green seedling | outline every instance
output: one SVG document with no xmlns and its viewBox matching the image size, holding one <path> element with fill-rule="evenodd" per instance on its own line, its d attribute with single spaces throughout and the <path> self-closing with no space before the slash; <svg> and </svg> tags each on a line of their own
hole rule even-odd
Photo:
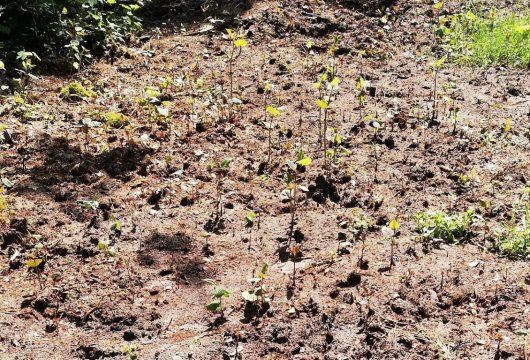
<svg viewBox="0 0 530 360">
<path fill-rule="evenodd" d="M 449 106 L 449 115 L 448 117 L 449 121 L 453 123 L 453 127 L 452 134 L 456 136 L 457 130 L 458 120 L 458 116 L 460 109 L 456 104 L 457 91 L 458 89 L 455 81 L 449 81 L 449 83 L 444 86 L 446 95 L 442 98 L 448 102 Z"/>
<path fill-rule="evenodd" d="M 439 72 L 443 65 L 447 57 L 443 55 L 443 57 L 439 59 L 432 65 L 432 69 L 434 74 L 434 83 L 432 103 L 432 110 L 431 121 L 434 123 L 438 118 L 438 76 Z"/>
<path fill-rule="evenodd" d="M 354 209 L 352 212 L 352 216 L 350 220 L 350 230 L 353 234 L 354 238 L 356 239 L 360 238 L 362 243 L 361 253 L 358 260 L 358 265 L 363 268 L 364 264 L 364 255 L 366 247 L 366 240 L 368 231 L 372 225 L 371 221 L 365 214 L 361 213 L 359 209 Z"/>
<path fill-rule="evenodd" d="M 46 280 L 46 276 L 42 274 L 42 269 L 40 266 L 43 262 L 44 254 L 41 253 L 46 250 L 46 249 L 42 242 L 44 240 L 43 236 L 37 234 L 33 234 L 32 237 L 37 243 L 33 247 L 31 251 L 27 256 L 26 265 L 29 271 L 35 272 L 38 278 L 39 284 L 42 289 L 43 287 L 43 280 Z"/>
<path fill-rule="evenodd" d="M 27 101 L 27 94 L 23 92 L 17 92 L 15 91 L 13 95 L 8 99 L 10 100 L 8 105 L 10 110 L 14 115 L 18 117 L 21 122 L 32 120 L 36 119 L 39 115 Z"/>
<path fill-rule="evenodd" d="M 222 305 L 222 300 L 224 297 L 228 298 L 231 294 L 223 285 L 219 284 L 213 279 L 203 279 L 203 282 L 213 287 L 212 292 L 212 301 L 206 305 L 206 309 L 214 313 L 221 312 L 221 317 L 224 317 Z"/>
<path fill-rule="evenodd" d="M 344 140 L 343 136 L 339 134 L 335 128 L 331 127 L 328 132 L 326 139 L 329 146 L 326 152 L 326 157 L 330 160 L 331 164 L 336 165 L 340 164 L 340 154 L 347 155 L 351 154 L 351 152 L 342 146 Z"/>
<path fill-rule="evenodd" d="M 268 124 L 266 122 L 266 126 L 268 129 L 268 154 L 267 163 L 270 164 L 272 152 L 272 130 L 274 127 L 273 119 L 281 114 L 280 110 L 272 106 L 267 106 L 266 111 L 266 112 L 269 116 L 270 120 Z"/>
<path fill-rule="evenodd" d="M 391 243 L 390 262 L 389 266 L 390 270 L 395 265 L 394 260 L 394 250 L 396 243 L 396 239 L 397 233 L 400 227 L 400 225 L 396 219 L 394 219 L 388 224 L 388 228 L 392 231 L 391 239 Z"/>
<path fill-rule="evenodd" d="M 313 49 L 312 51 L 313 46 L 313 42 L 311 41 L 307 41 L 305 45 L 304 44 L 305 58 L 302 64 L 304 73 L 306 72 L 306 69 L 310 68 L 309 61 L 310 55 L 313 54 Z"/>
<path fill-rule="evenodd" d="M 313 160 L 309 157 L 306 157 L 302 147 L 298 150 L 297 154 L 298 162 L 289 161 L 286 162 L 286 170 L 283 175 L 282 180 L 286 185 L 286 188 L 282 191 L 281 196 L 282 200 L 289 200 L 290 206 L 290 211 L 291 219 L 289 235 L 289 244 L 293 237 L 296 213 L 298 201 L 298 190 L 307 191 L 307 188 L 298 184 L 298 180 L 299 172 L 311 164 Z"/>
<path fill-rule="evenodd" d="M 293 264 L 293 279 L 292 286 L 295 287 L 296 285 L 296 259 L 299 257 L 300 253 L 300 244 L 291 244 L 289 248 L 291 257 Z"/>
<path fill-rule="evenodd" d="M 149 86 L 144 89 L 144 97 L 138 101 L 139 105 L 143 107 L 148 112 L 149 116 L 149 121 L 152 127 L 154 123 L 161 122 L 169 126 L 170 112 L 171 101 L 162 101 L 160 98 L 162 94 L 155 88 Z"/>
<path fill-rule="evenodd" d="M 470 187 L 478 178 L 476 173 L 474 169 L 473 169 L 467 174 L 462 174 L 458 176 L 458 185 L 461 187 Z"/>
<path fill-rule="evenodd" d="M 355 95 L 358 100 L 359 108 L 360 120 L 362 121 L 364 117 L 364 109 L 366 105 L 366 97 L 368 93 L 368 88 L 370 83 L 361 75 L 356 83 L 355 91 Z M 362 71 L 361 69 L 361 73 L 362 75 Z"/>
<path fill-rule="evenodd" d="M 377 178 L 379 159 L 377 148 L 378 135 L 381 129 L 382 123 L 381 119 L 376 117 L 370 124 L 373 129 L 372 143 L 373 147 L 373 155 L 375 168 L 374 171 L 375 176 L 377 180 Z M 370 115 L 365 118 L 365 120 L 369 121 L 368 120 L 372 119 L 372 115 Z"/>
<path fill-rule="evenodd" d="M 123 353 L 129 357 L 129 360 L 138 360 L 137 349 L 138 348 L 134 345 L 128 346 L 130 345 L 125 345 L 122 350 Z"/>
<path fill-rule="evenodd" d="M 472 225 L 483 219 L 475 213 L 472 208 L 462 213 L 454 215 L 448 215 L 442 212 L 418 213 L 413 217 L 420 240 L 425 243 L 451 243 L 460 242 L 468 238 L 470 234 L 470 229 Z"/>
<path fill-rule="evenodd" d="M 255 213 L 252 211 L 250 211 L 245 217 L 244 219 L 245 225 L 246 228 L 249 229 L 249 242 L 248 249 L 250 252 L 251 247 L 252 235 L 252 230 L 254 225 L 255 219 Z"/>
<path fill-rule="evenodd" d="M 269 264 L 265 263 L 257 274 L 257 276 L 249 280 L 253 287 L 251 290 L 242 292 L 242 297 L 248 302 L 255 304 L 259 304 L 261 309 L 265 309 L 269 307 L 271 299 L 267 294 L 267 289 L 264 283 L 268 275 L 267 273 L 269 268 Z"/>
<path fill-rule="evenodd" d="M 100 240 L 98 243 L 98 249 L 101 251 L 103 251 L 106 257 L 115 257 L 116 255 L 116 249 L 112 246 L 110 246 L 110 242 L 108 241 Z"/>
<path fill-rule="evenodd" d="M 328 130 L 329 110 L 331 105 L 334 100 L 334 94 L 338 89 L 340 81 L 340 78 L 336 76 L 337 69 L 333 62 L 333 65 L 328 67 L 326 72 L 320 76 L 319 81 L 313 85 L 315 88 L 319 89 L 319 97 L 316 101 L 316 104 L 319 109 L 319 143 L 324 145 L 323 148 L 325 162 L 324 167 L 327 168 L 326 154 L 327 150 L 327 142 L 324 140 Z M 326 89 L 322 89 L 324 85 Z"/>
<path fill-rule="evenodd" d="M 120 237 L 122 232 L 122 226 L 119 220 L 118 220 L 114 217 L 112 217 L 112 223 L 110 227 L 110 236 L 115 237 Z"/>
<path fill-rule="evenodd" d="M 210 256 L 214 254 L 211 248 L 211 244 L 210 244 L 209 240 L 212 234 L 209 232 L 205 231 L 201 233 L 201 235 L 204 239 L 204 241 L 202 249 L 202 253 L 208 256 Z"/>
<path fill-rule="evenodd" d="M 232 162 L 232 159 L 225 159 L 217 163 L 211 163 L 208 165 L 208 169 L 211 173 L 212 178 L 216 179 L 216 219 L 220 219 L 223 213 L 222 199 L 223 189 L 223 184 L 222 180 L 228 174 L 229 170 L 230 163 Z"/>
<path fill-rule="evenodd" d="M 16 59 L 20 62 L 20 68 L 16 69 L 20 75 L 20 78 L 16 79 L 13 79 L 13 83 L 19 91 L 24 92 L 26 89 L 28 78 L 37 79 L 31 72 L 35 67 L 35 61 L 41 61 L 40 57 L 34 52 L 21 50 L 23 51 L 18 51 Z"/>
<path fill-rule="evenodd" d="M 233 94 L 233 82 L 234 74 L 233 67 L 236 60 L 240 57 L 242 53 L 242 49 L 248 45 L 247 39 L 246 41 L 241 34 L 237 33 L 237 34 L 231 29 L 226 29 L 228 39 L 231 41 L 231 44 L 228 57 L 229 75 L 230 86 L 229 91 L 230 98 L 229 99 L 231 105 L 232 105 L 234 97 Z M 231 118 L 231 107 L 230 105 L 229 110 L 229 120 L 233 120 Z"/>
</svg>

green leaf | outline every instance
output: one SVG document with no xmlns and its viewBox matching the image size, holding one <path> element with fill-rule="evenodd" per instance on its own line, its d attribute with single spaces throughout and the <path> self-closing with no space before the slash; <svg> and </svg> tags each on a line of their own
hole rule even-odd
<svg viewBox="0 0 530 360">
<path fill-rule="evenodd" d="M 302 159 L 297 162 L 298 164 L 304 167 L 308 166 L 312 163 L 312 159 L 309 157 L 307 157 Z"/>
<path fill-rule="evenodd" d="M 216 285 L 213 291 L 213 295 L 215 298 L 228 297 L 229 297 L 230 293 L 225 287 L 221 285 Z"/>
<path fill-rule="evenodd" d="M 108 242 L 105 241 L 101 241 L 101 239 L 98 243 L 98 249 L 101 250 L 105 250 L 108 246 Z"/>
<path fill-rule="evenodd" d="M 218 300 L 213 300 L 213 301 L 206 305 L 206 309 L 210 311 L 215 312 L 220 308 L 221 304 L 220 300 L 216 299 Z"/>
</svg>

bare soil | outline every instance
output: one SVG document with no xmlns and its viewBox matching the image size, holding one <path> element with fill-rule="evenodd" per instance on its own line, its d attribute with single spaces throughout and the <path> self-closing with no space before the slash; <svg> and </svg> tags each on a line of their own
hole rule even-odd
<svg viewBox="0 0 530 360">
<path fill-rule="evenodd" d="M 529 182 L 530 79 L 528 71 L 502 68 L 476 69 L 446 64 L 437 77 L 439 94 L 449 94 L 448 84 L 454 82 L 459 115 L 455 133 L 449 119 L 450 101 L 439 100 L 437 121 L 430 121 L 434 81 L 432 64 L 439 56 L 432 32 L 433 7 L 424 1 L 401 0 L 390 5 L 385 23 L 375 7 L 368 9 L 351 2 L 293 1 L 258 1 L 230 9 L 240 13 L 205 33 L 199 30 L 209 19 L 168 11 L 159 24 L 152 19 L 145 35 L 137 38 L 113 62 L 103 58 L 73 77 L 43 76 L 31 82 L 29 98 L 34 111 L 56 115 L 56 120 L 21 121 L 4 108 L 1 122 L 9 125 L 10 135 L 0 136 L 0 169 L 14 185 L 8 192 L 12 207 L 11 220 L 0 228 L 0 274 L 0 359 L 127 359 L 122 346 L 137 345 L 138 359 L 235 359 L 260 359 L 529 359 L 530 269 L 527 261 L 502 257 L 490 250 L 486 238 L 510 218 L 521 191 Z M 351 153 L 327 171 L 318 143 L 316 93 L 312 85 L 327 62 L 333 34 L 342 36 L 337 54 L 341 85 L 331 109 L 330 125 L 346 137 L 344 145 Z M 249 42 L 234 66 L 236 92 L 243 102 L 233 118 L 212 120 L 199 111 L 197 118 L 190 117 L 190 96 L 203 105 L 205 94 L 197 92 L 196 80 L 202 77 L 206 86 L 223 83 L 228 89 L 227 41 L 221 31 L 226 24 L 242 30 Z M 418 244 L 412 214 L 439 209 L 453 214 L 472 207 L 484 216 L 487 225 L 476 226 L 469 241 L 435 247 Z M 302 255 L 296 259 L 296 281 L 293 287 L 293 260 L 287 250 L 290 228 L 289 206 L 280 199 L 284 161 L 294 159 L 296 144 L 306 144 L 306 154 L 314 159 L 299 181 L 309 189 L 299 197 L 295 228 Z M 156 86 L 168 75 L 183 84 L 170 87 L 163 99 L 171 102 L 170 124 L 149 123 L 149 115 L 138 103 L 146 86 Z M 265 282 L 273 299 L 267 312 L 247 305 L 240 295 L 265 261 L 271 266 Z M 267 131 L 260 123 L 265 113 L 264 82 L 273 84 L 272 97 L 282 105 L 273 134 L 272 162 L 267 167 Z M 80 123 L 97 111 L 122 111 L 132 122 L 128 129 L 94 128 L 86 136 Z M 364 250 L 364 262 L 358 266 L 363 243 L 337 224 L 352 217 L 353 208 L 373 219 Z M 59 88 L 74 80 L 90 80 L 98 97 L 70 102 L 59 98 Z M 233 293 L 223 301 L 223 315 L 206 311 L 212 289 L 203 278 L 215 279 Z M 234 159 L 221 183 L 223 214 L 217 214 L 217 181 L 210 176 L 207 164 L 227 158 Z M 389 269 L 390 241 L 380 230 L 396 217 L 400 223 L 393 268 Z M 37 241 L 31 234 L 43 235 L 42 264 L 34 271 L 25 262 Z M 361 109 L 354 90 L 360 74 L 372 82 L 365 109 Z M 384 124 L 377 137 L 362 113 L 383 116 Z M 242 219 L 252 210 L 260 216 L 250 234 Z M 458 176 L 474 170 L 477 176 L 468 187 L 458 186 Z M 354 244 L 346 253 L 334 254 L 343 235 Z M 115 258 L 98 249 L 101 239 L 117 249 Z M 78 201 L 97 199 L 99 210 L 85 209 Z M 460 1 L 444 5 L 447 13 L 459 12 Z M 486 198 L 496 210 L 487 214 L 479 205 Z M 507 118 L 513 119 L 511 131 L 502 133 Z M 116 218 L 121 224 L 121 232 L 109 230 Z M 483 131 L 490 132 L 496 141 L 484 142 Z M 310 39 L 314 43 L 312 55 L 305 46 Z M 205 249 L 205 231 L 211 234 Z M 11 261 L 14 250 L 21 254 Z"/>
</svg>

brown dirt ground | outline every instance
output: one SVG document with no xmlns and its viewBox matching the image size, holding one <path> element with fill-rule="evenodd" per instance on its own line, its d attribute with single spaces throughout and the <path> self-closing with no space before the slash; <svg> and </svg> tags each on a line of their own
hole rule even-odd
<svg viewBox="0 0 530 360">
<path fill-rule="evenodd" d="M 155 31 L 135 41 L 113 64 L 104 58 L 73 77 L 42 76 L 32 82 L 29 96 L 36 113 L 57 115 L 57 121 L 36 120 L 20 123 L 10 111 L 3 111 L 2 123 L 9 125 L 13 141 L 0 143 L 0 169 L 15 186 L 9 190 L 13 220 L 1 229 L 0 359 L 126 359 L 121 347 L 136 344 L 139 359 L 234 359 L 237 346 L 240 359 L 528 359 L 529 341 L 520 330 L 530 329 L 529 265 L 526 261 L 503 258 L 487 250 L 483 239 L 510 217 L 521 190 L 530 178 L 528 129 L 529 125 L 530 78 L 527 71 L 500 68 L 474 69 L 449 64 L 438 74 L 441 94 L 449 82 L 455 82 L 460 113 L 457 135 L 453 135 L 446 100 L 439 101 L 439 126 L 426 127 L 433 84 L 432 4 L 421 1 L 399 1 L 390 8 L 388 27 L 374 13 L 337 4 L 309 1 L 255 1 L 231 22 L 243 29 L 250 42 L 235 66 L 235 84 L 244 103 L 236 121 L 210 121 L 201 110 L 197 114 L 205 129 L 190 122 L 189 96 L 196 96 L 196 104 L 203 104 L 204 94 L 193 94 L 194 83 L 202 75 L 206 84 L 229 83 L 225 50 L 229 44 L 217 30 L 191 35 L 201 24 L 186 22 L 187 36 L 168 17 L 162 36 Z M 324 173 L 322 153 L 318 153 L 314 80 L 327 60 L 332 34 L 342 34 L 339 54 L 340 90 L 332 106 L 331 125 L 345 135 L 345 146 L 352 152 L 328 173 Z M 462 211 L 470 207 L 480 210 L 479 199 L 488 199 L 498 209 L 485 225 L 477 226 L 471 239 L 463 244 L 424 248 L 416 242 L 412 213 L 431 210 Z M 314 161 L 300 181 L 311 191 L 299 199 L 296 228 L 303 236 L 294 289 L 292 285 L 292 264 L 286 251 L 290 219 L 287 205 L 280 202 L 282 164 L 294 157 L 295 143 L 303 143 Z M 374 221 L 366 241 L 364 270 L 357 265 L 363 243 L 356 239 L 348 254 L 332 257 L 340 230 L 337 223 L 351 216 L 354 207 Z M 170 126 L 148 123 L 148 114 L 136 103 L 146 86 L 155 86 L 167 75 L 183 81 L 171 87 L 166 99 L 171 101 Z M 266 80 L 274 84 L 273 95 L 283 106 L 274 135 L 273 159 L 267 182 L 258 178 L 259 165 L 267 158 L 267 133 L 259 124 L 264 112 L 264 99 L 258 92 Z M 388 114 L 376 144 L 379 160 L 376 174 L 371 127 L 362 120 L 354 88 L 361 71 L 360 50 L 368 51 L 361 69 L 376 90 L 367 100 L 366 114 Z M 240 295 L 263 262 L 271 264 L 266 284 L 274 297 L 269 311 L 261 315 L 248 311 Z M 131 119 L 132 129 L 92 129 L 88 143 L 78 123 L 96 111 L 121 111 Z M 215 219 L 216 183 L 210 179 L 206 164 L 225 158 L 234 158 L 222 185 L 224 210 L 221 219 Z M 73 80 L 91 80 L 98 98 L 70 103 L 58 97 L 60 87 Z M 212 294 L 202 278 L 216 279 L 233 293 L 224 302 L 224 319 L 204 309 Z M 26 232 L 44 236 L 42 281 L 24 265 L 35 241 Z M 388 271 L 390 241 L 382 236 L 381 227 L 397 217 L 401 225 L 393 268 Z M 260 212 L 259 228 L 254 227 L 250 252 L 243 218 L 251 209 Z M 473 170 L 478 176 L 468 188 L 459 187 L 454 179 Z M 96 243 L 109 239 L 116 249 L 116 257 L 106 257 Z M 96 198 L 101 205 L 98 211 L 84 210 L 77 201 Z M 203 252 L 204 230 L 212 230 L 209 253 Z M 113 217 L 122 223 L 121 234 L 110 234 Z M 480 139 L 484 128 L 497 140 L 488 144 Z M 510 134 L 501 132 L 506 118 L 514 119 Z M 303 46 L 310 39 L 315 45 L 315 53 L 309 56 Z M 12 262 L 8 254 L 16 249 L 22 254 Z M 448 12 L 459 11 L 456 2 L 445 6 Z M 100 150 L 104 142 L 110 151 Z"/>
</svg>

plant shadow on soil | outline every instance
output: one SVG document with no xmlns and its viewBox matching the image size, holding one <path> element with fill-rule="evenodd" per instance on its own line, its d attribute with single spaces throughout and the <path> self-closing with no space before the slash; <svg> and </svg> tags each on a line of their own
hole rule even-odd
<svg viewBox="0 0 530 360">
<path fill-rule="evenodd" d="M 115 147 L 109 151 L 95 154 L 88 151 L 83 151 L 80 146 L 69 145 L 66 137 L 55 137 L 46 134 L 36 142 L 41 146 L 36 149 L 26 150 L 29 158 L 34 156 L 43 158 L 41 165 L 33 168 L 28 171 L 33 182 L 47 186 L 52 186 L 64 183 L 89 184 L 94 184 L 103 171 L 110 178 L 126 182 L 132 180 L 134 171 L 141 176 L 147 176 L 148 156 L 154 153 L 152 149 L 129 144 Z"/>
<path fill-rule="evenodd" d="M 234 26 L 236 27 L 242 25 L 237 23 L 237 16 L 250 9 L 255 0 L 152 0 L 141 9 L 139 14 L 143 21 L 146 29 L 150 29 L 160 27 L 165 28 L 171 23 L 178 25 L 183 24 L 191 24 L 197 22 L 201 22 L 209 18 L 220 20 L 218 25 L 223 28 Z M 394 4 L 396 0 L 326 0 L 330 3 L 340 4 L 347 7 L 355 9 L 367 15 L 379 15 L 384 13 L 384 9 Z"/>
<path fill-rule="evenodd" d="M 149 268 L 160 268 L 159 275 L 163 277 L 171 275 L 179 281 L 189 285 L 198 285 L 202 284 L 202 279 L 208 277 L 203 268 L 204 262 L 196 253 L 194 244 L 195 240 L 183 233 L 179 232 L 172 234 L 162 234 L 158 232 L 154 232 L 147 237 L 142 243 L 142 247 L 137 253 L 137 262 L 142 266 Z"/>
<path fill-rule="evenodd" d="M 232 25 L 238 15 L 251 8 L 253 0 L 233 1 L 235 0 L 153 0 L 146 4 L 140 11 L 139 15 L 143 21 L 145 29 L 160 27 L 164 27 L 172 23 L 180 26 L 180 24 L 190 24 L 196 22 L 201 22 L 210 17 L 213 19 L 224 20 L 220 23 L 224 27 L 228 27 Z"/>
<path fill-rule="evenodd" d="M 125 144 L 103 153 L 93 153 L 85 151 L 80 147 L 69 145 L 66 137 L 53 137 L 45 133 L 37 142 L 39 148 L 25 149 L 29 160 L 37 160 L 38 165 L 27 169 L 28 178 L 25 182 L 17 184 L 13 190 L 20 195 L 29 193 L 35 197 L 52 198 L 55 202 L 64 203 L 83 212 L 77 203 L 81 195 L 88 198 L 94 194 L 112 196 L 112 181 L 128 182 L 134 178 L 135 174 L 141 177 L 148 176 L 147 169 L 153 150 L 133 144 Z M 160 269 L 159 276 L 165 276 L 173 274 L 186 283 L 199 284 L 204 275 L 200 256 L 195 256 L 196 241 L 182 232 L 166 233 L 155 231 L 150 233 L 141 241 L 142 246 L 137 255 L 139 264 L 145 267 Z M 108 217 L 113 205 L 104 202 L 100 204 L 104 219 Z M 80 184 L 87 185 L 80 189 Z M 80 221 L 84 217 L 80 215 Z M 17 166 L 21 166 L 20 161 Z"/>
</svg>

